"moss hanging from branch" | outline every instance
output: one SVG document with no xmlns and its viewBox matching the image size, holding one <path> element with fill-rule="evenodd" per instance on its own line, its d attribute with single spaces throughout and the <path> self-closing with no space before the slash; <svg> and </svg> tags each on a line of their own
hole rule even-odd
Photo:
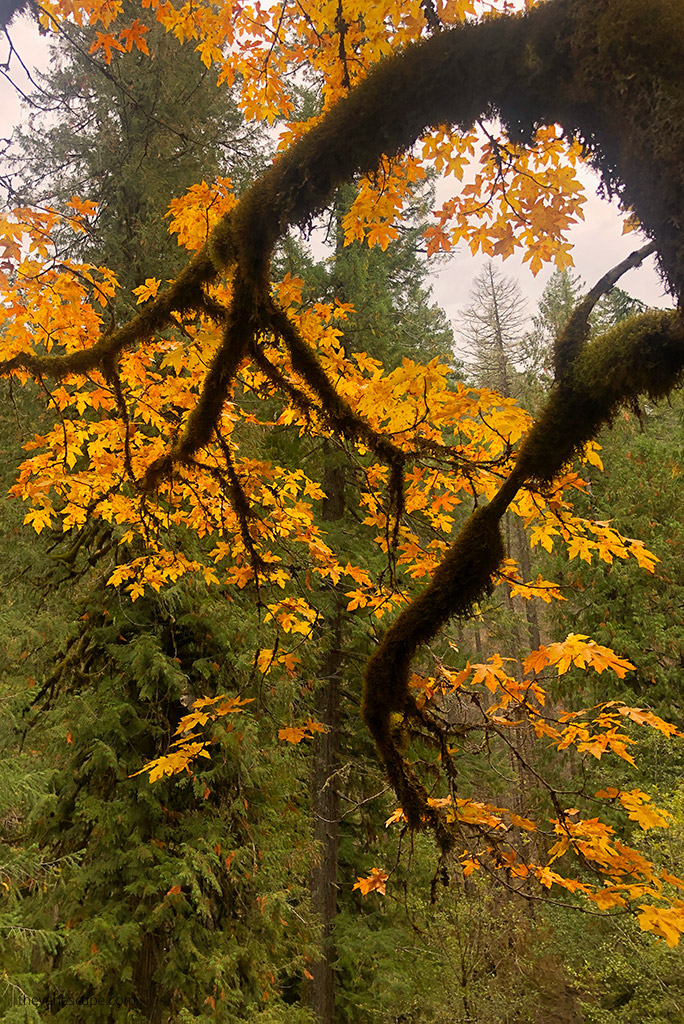
<svg viewBox="0 0 684 1024">
<path fill-rule="evenodd" d="M 529 141 L 539 125 L 559 123 L 568 138 L 580 141 L 601 175 L 605 190 L 631 207 L 654 245 L 667 285 L 680 300 L 684 289 L 684 23 L 680 0 L 549 0 L 523 15 L 501 17 L 440 32 L 381 62 L 261 176 L 217 227 L 177 281 L 127 324 L 107 331 L 89 349 L 62 356 L 21 355 L 0 364 L 0 376 L 19 370 L 57 378 L 105 367 L 111 374 L 120 355 L 173 323 L 173 313 L 214 308 L 206 289 L 220 274 L 235 271 L 231 308 L 214 311 L 225 332 L 194 409 L 188 414 L 182 434 L 150 469 L 142 486 L 152 488 L 211 441 L 229 390 L 243 361 L 260 345 L 263 334 L 274 331 L 287 343 L 295 370 L 315 394 L 330 428 L 361 441 L 389 464 L 397 518 L 401 511 L 402 459 L 391 441 L 375 433 L 342 402 L 315 355 L 306 348 L 270 299 L 270 264 L 276 242 L 293 226 L 307 224 L 330 203 L 335 190 L 356 175 L 375 171 L 383 159 L 407 151 L 427 129 L 447 124 L 468 130 L 478 119 L 499 115 L 514 140 Z M 512 498 L 527 480 L 546 485 L 620 407 L 640 394 L 664 395 L 680 380 L 684 361 L 683 329 L 678 314 L 645 313 L 587 345 L 585 309 L 580 311 L 558 349 L 556 382 L 549 403 L 522 446 L 512 474 L 489 505 L 475 511 L 424 591 L 396 618 L 367 669 L 363 713 L 412 824 L 428 821 L 445 849 L 451 836 L 443 818 L 427 805 L 427 796 L 403 752 L 401 736 L 391 717 L 412 712 L 407 680 L 413 654 L 453 615 L 464 615 L 486 591 L 504 555 L 499 523 Z"/>
<path fill-rule="evenodd" d="M 652 312 L 632 318 L 581 348 L 556 385 L 547 404 L 522 445 L 512 472 L 488 506 L 474 510 L 422 593 L 406 606 L 385 634 L 379 648 L 367 665 L 361 710 L 412 828 L 431 826 L 444 853 L 455 840 L 455 831 L 430 803 L 404 752 L 404 740 L 393 726 L 393 715 L 416 716 L 419 712 L 409 689 L 411 662 L 418 648 L 432 639 L 451 617 L 467 615 L 472 605 L 488 592 L 505 555 L 500 526 L 502 517 L 524 483 L 549 484 L 621 406 L 643 394 L 660 398 L 681 380 L 684 369 L 684 333 L 678 312 Z"/>
</svg>

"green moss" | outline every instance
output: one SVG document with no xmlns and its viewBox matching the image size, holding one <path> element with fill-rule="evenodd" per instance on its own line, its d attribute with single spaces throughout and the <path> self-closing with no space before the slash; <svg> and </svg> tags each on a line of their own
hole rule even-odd
<svg viewBox="0 0 684 1024">
<path fill-rule="evenodd" d="M 381 63 L 257 181 L 172 286 L 143 313 L 84 352 L 54 357 L 22 356 L 0 365 L 0 374 L 20 368 L 51 376 L 83 373 L 107 363 L 169 324 L 173 312 L 205 307 L 205 287 L 234 262 L 236 266 L 233 305 L 225 320 L 223 341 L 210 368 L 201 395 L 180 437 L 147 474 L 147 487 L 210 441 L 230 384 L 262 331 L 273 329 L 287 344 L 294 369 L 318 398 L 328 426 L 342 436 L 363 442 L 391 467 L 391 500 L 397 520 L 402 511 L 403 455 L 389 439 L 377 434 L 345 403 L 284 314 L 269 303 L 269 267 L 275 243 L 291 226 L 305 224 L 328 204 L 336 188 L 413 145 L 427 128 L 447 123 L 469 129 L 478 118 L 498 114 L 514 138 L 529 140 L 540 123 L 561 123 L 567 136 L 581 141 L 600 173 L 606 190 L 634 209 L 648 235 L 657 242 L 661 268 L 672 292 L 680 297 L 684 291 L 684 20 L 681 0 L 550 0 L 522 16 L 492 19 L 476 25 L 468 24 L 420 42 Z M 652 313 L 633 319 L 588 345 L 581 315 L 558 346 L 558 382 L 547 406 L 521 448 L 516 470 L 493 503 L 473 514 L 426 589 L 398 616 L 369 664 L 364 685 L 363 714 L 412 824 L 428 820 L 446 847 L 450 836 L 439 816 L 429 810 L 425 792 L 404 755 L 390 716 L 411 710 L 408 682 L 411 657 L 453 615 L 465 615 L 487 589 L 504 553 L 498 522 L 519 486 L 528 478 L 546 485 L 620 407 L 643 393 L 662 397 L 681 379 L 684 357 L 682 326 L 675 313 Z"/>
<path fill-rule="evenodd" d="M 684 335 L 678 313 L 669 311 L 655 311 L 630 318 L 584 347 L 568 368 L 521 448 L 517 465 L 519 473 L 543 484 L 551 482 L 561 469 L 596 433 L 601 425 L 610 422 L 620 406 L 631 403 L 644 394 L 654 399 L 662 397 L 680 382 L 684 368 Z"/>
<path fill-rule="evenodd" d="M 218 274 L 224 272 L 234 264 L 236 256 L 236 248 L 233 236 L 232 219 L 231 214 L 226 214 L 213 229 L 207 240 L 207 251 L 214 268 Z"/>
<path fill-rule="evenodd" d="M 499 526 L 499 512 L 489 506 L 474 510 L 455 543 L 437 568 L 429 585 L 404 609 L 385 635 L 378 649 L 368 663 L 363 687 L 362 716 L 375 740 L 378 749 L 411 823 L 415 825 L 427 815 L 433 826 L 440 817 L 428 812 L 427 798 L 420 797 L 421 789 L 401 751 L 404 741 L 393 726 L 394 716 L 402 715 L 412 707 L 408 684 L 411 660 L 418 646 L 429 641 L 452 616 L 466 615 L 491 584 L 492 575 L 500 565 L 505 553 Z M 412 809 L 409 815 L 406 800 Z"/>
</svg>

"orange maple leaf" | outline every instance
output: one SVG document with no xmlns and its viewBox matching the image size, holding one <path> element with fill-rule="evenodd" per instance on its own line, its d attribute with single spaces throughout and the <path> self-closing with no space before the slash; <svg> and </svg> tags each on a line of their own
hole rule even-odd
<svg viewBox="0 0 684 1024">
<path fill-rule="evenodd" d="M 107 64 L 111 64 L 112 52 L 114 51 L 125 52 L 125 48 L 116 37 L 108 33 L 104 33 L 96 32 L 96 38 L 90 48 L 89 53 L 93 54 L 102 48 L 104 55 L 104 59 Z"/>
<path fill-rule="evenodd" d="M 149 54 L 149 49 L 143 35 L 150 30 L 136 18 L 133 23 L 128 27 L 121 30 L 120 34 L 120 38 L 125 44 L 126 51 L 130 52 L 134 45 L 141 52 L 145 54 Z"/>
<path fill-rule="evenodd" d="M 303 739 L 307 738 L 310 734 L 306 727 L 287 726 L 279 729 L 278 734 L 279 739 L 280 739 L 293 744 L 299 744 Z"/>
<path fill-rule="evenodd" d="M 358 881 L 353 885 L 353 890 L 359 889 L 364 897 L 368 895 L 371 891 L 376 891 L 382 895 L 386 895 L 386 883 L 389 876 L 387 872 L 380 868 L 373 868 L 369 876 L 365 877 L 358 876 Z"/>
</svg>

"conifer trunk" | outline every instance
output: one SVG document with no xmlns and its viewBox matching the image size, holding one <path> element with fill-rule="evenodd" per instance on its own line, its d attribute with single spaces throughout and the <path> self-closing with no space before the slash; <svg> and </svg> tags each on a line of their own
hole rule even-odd
<svg viewBox="0 0 684 1024">
<path fill-rule="evenodd" d="M 525 582 L 532 582 L 532 568 L 529 541 L 520 519 L 516 517 L 515 528 L 515 536 L 516 542 L 515 556 L 521 568 L 523 578 Z M 525 600 L 522 605 L 528 628 L 530 650 L 535 650 L 539 648 L 542 642 L 540 625 L 535 600 Z"/>
<path fill-rule="evenodd" d="M 311 1006 L 319 1024 L 333 1024 L 335 1017 L 335 974 L 333 965 L 336 958 L 334 928 L 337 911 L 337 882 L 339 835 L 339 805 L 338 784 L 335 776 L 339 766 L 340 728 L 340 688 L 343 659 L 342 642 L 343 604 L 341 596 L 334 593 L 324 641 L 326 652 L 321 663 L 321 676 L 315 696 L 315 715 L 317 721 L 327 726 L 328 732 L 315 734 L 314 743 L 312 781 L 312 804 L 314 835 L 318 848 L 317 861 L 312 874 L 312 902 L 322 928 L 320 958 L 312 965 Z M 323 520 L 338 521 L 343 516 L 345 507 L 343 470 L 326 456 L 324 485 Z"/>
</svg>

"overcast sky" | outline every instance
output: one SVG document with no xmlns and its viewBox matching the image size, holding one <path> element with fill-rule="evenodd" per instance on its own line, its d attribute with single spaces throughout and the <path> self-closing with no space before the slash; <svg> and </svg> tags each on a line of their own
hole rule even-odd
<svg viewBox="0 0 684 1024">
<path fill-rule="evenodd" d="M 596 179 L 588 169 L 585 176 L 589 198 L 585 206 L 585 221 L 575 226 L 569 237 L 574 244 L 575 270 L 589 287 L 607 271 L 644 243 L 642 236 L 635 233 L 622 235 L 622 220 L 615 206 L 596 197 Z M 459 311 L 466 305 L 473 280 L 485 262 L 484 258 L 473 258 L 467 246 L 461 244 L 447 263 L 438 267 L 434 277 L 434 298 L 446 311 L 453 323 L 458 320 Z M 672 305 L 655 270 L 655 260 L 651 256 L 641 269 L 631 271 L 619 282 L 623 288 L 649 305 L 658 306 Z M 19 55 L 28 67 L 45 67 L 48 59 L 47 39 L 38 35 L 35 23 L 24 17 L 11 26 L 10 35 Z M 544 268 L 535 279 L 519 258 L 512 256 L 507 260 L 494 260 L 506 275 L 516 278 L 529 301 L 531 314 L 554 268 Z M 14 124 L 26 115 L 19 96 L 7 79 L 3 77 L 0 81 L 0 135 L 8 137 Z M 10 70 L 11 78 L 29 93 L 32 89 L 22 72 L 19 61 L 13 55 Z M 0 48 L 0 66 L 7 58 L 7 44 L 3 39 Z"/>
<path fill-rule="evenodd" d="M 585 221 L 574 226 L 568 237 L 573 244 L 574 272 L 580 276 L 589 288 L 594 284 L 610 269 L 619 263 L 632 252 L 645 244 L 646 239 L 639 233 L 622 234 L 623 219 L 615 205 L 598 198 L 596 191 L 598 179 L 588 168 L 582 176 L 587 185 L 588 200 L 584 207 Z M 459 310 L 468 304 L 468 296 L 474 278 L 486 262 L 484 257 L 473 258 L 467 246 L 461 245 L 454 256 L 435 276 L 433 291 L 435 299 L 446 311 L 453 322 L 457 321 Z M 651 255 L 640 268 L 629 271 L 618 283 L 621 287 L 650 306 L 673 306 L 672 299 L 666 294 L 655 268 L 655 258 Z M 493 261 L 505 275 L 517 279 L 533 311 L 541 294 L 553 271 L 553 267 L 545 267 L 535 278 L 519 256 L 513 255 L 504 261 L 497 257 Z"/>
</svg>

